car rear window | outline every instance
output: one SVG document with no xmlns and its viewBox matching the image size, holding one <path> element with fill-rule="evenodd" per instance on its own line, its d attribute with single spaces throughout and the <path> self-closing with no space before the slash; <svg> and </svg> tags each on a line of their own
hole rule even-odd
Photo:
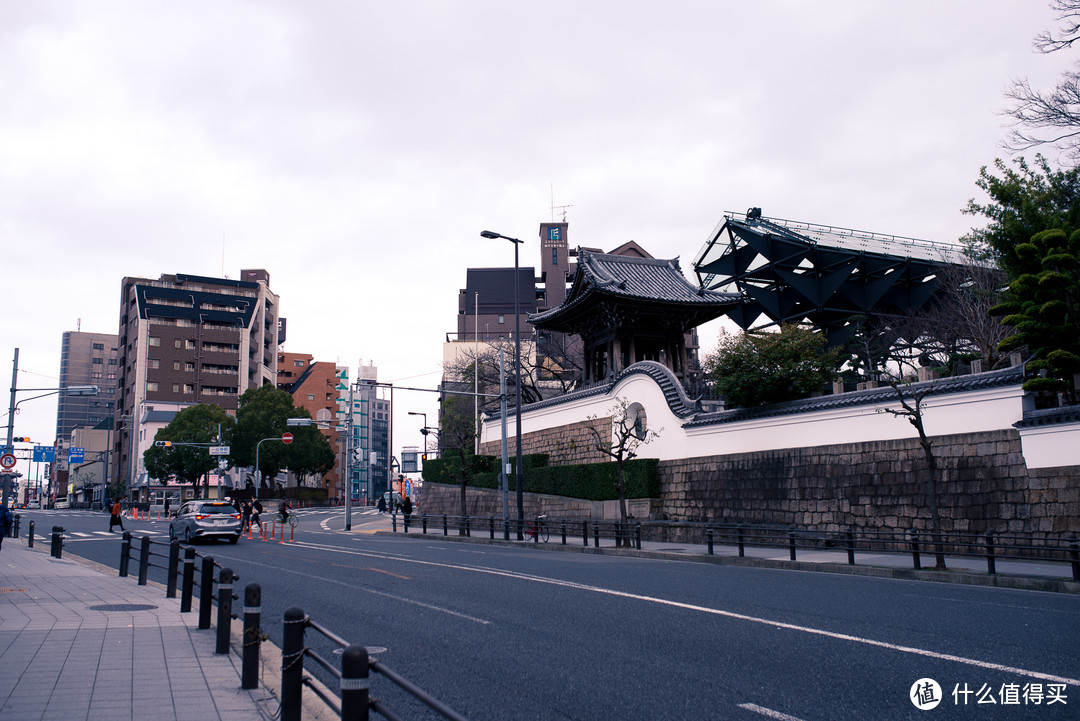
<svg viewBox="0 0 1080 721">
<path fill-rule="evenodd" d="M 225 504 L 221 504 L 219 505 L 204 505 L 199 508 L 197 512 L 201 514 L 233 514 L 238 513 L 233 505 Z"/>
</svg>

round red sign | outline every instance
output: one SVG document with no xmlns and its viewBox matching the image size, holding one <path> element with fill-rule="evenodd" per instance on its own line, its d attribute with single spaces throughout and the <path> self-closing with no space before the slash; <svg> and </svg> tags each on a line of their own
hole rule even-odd
<svg viewBox="0 0 1080 721">
<path fill-rule="evenodd" d="M 283 443 L 288 444 L 293 441 L 293 434 L 287 432 L 282 435 L 281 439 Z"/>
<path fill-rule="evenodd" d="M 13 468 L 16 464 L 16 458 L 13 454 L 9 453 L 5 453 L 2 455 L 0 455 L 0 467 L 6 470 Z"/>
</svg>

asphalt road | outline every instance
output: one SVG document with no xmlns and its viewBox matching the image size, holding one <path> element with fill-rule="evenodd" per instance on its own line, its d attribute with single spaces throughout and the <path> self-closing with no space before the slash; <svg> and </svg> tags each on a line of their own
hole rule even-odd
<svg viewBox="0 0 1080 721">
<path fill-rule="evenodd" d="M 344 638 L 380 650 L 379 659 L 464 715 L 476 719 L 917 719 L 1080 719 L 1080 600 L 1077 596 L 945 584 L 571 553 L 370 535 L 374 516 L 354 514 L 352 533 L 345 534 L 341 509 L 300 511 L 302 521 L 291 544 L 250 540 L 196 546 L 239 574 L 238 594 L 249 581 L 262 585 L 264 628 L 279 645 L 283 611 L 294 604 Z M 108 516 L 102 512 L 29 512 L 41 533 L 57 522 L 68 530 L 65 550 L 116 567 L 119 556 L 119 534 L 107 536 Z M 425 718 L 422 709 L 383 679 L 374 678 L 371 694 L 385 699 L 406 718 Z M 939 684 L 937 709 L 921 711 L 910 698 L 915 682 L 928 677 Z M 167 541 L 167 522 L 124 521 L 129 530 Z M 306 644 L 336 661 L 334 647 L 309 631 Z"/>
</svg>

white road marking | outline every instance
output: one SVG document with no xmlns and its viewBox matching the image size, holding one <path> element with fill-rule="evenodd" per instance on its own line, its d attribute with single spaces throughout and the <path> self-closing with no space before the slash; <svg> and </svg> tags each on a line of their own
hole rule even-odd
<svg viewBox="0 0 1080 721">
<path fill-rule="evenodd" d="M 803 721 L 796 717 L 750 703 L 738 704 L 738 707 L 747 710 L 754 712 L 778 721 Z"/>
<path fill-rule="evenodd" d="M 713 615 L 854 643 L 941 660 L 1057 683 L 1080 687 L 1080 679 L 1066 677 L 948 654 L 794 624 L 691 604 L 545 577 L 498 569 L 397 557 L 377 553 L 320 546 L 313 544 L 303 544 L 311 547 L 376 558 L 381 558 L 417 564 L 512 578 L 663 605 Z"/>
</svg>

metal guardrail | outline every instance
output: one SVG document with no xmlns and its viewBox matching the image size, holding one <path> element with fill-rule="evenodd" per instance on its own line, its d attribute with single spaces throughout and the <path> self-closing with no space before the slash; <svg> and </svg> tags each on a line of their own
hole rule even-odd
<svg viewBox="0 0 1080 721">
<path fill-rule="evenodd" d="M 749 524 L 642 521 L 621 522 L 595 519 L 504 519 L 491 516 L 477 517 L 421 514 L 417 517 L 402 516 L 402 532 L 419 529 L 425 536 L 431 531 L 449 535 L 451 530 L 464 537 L 486 530 L 490 539 L 495 539 L 497 529 L 506 541 L 514 534 L 526 534 L 534 523 L 543 522 L 550 537 L 549 544 L 567 545 L 579 537 L 583 546 L 612 546 L 641 550 L 642 541 L 703 545 L 706 555 L 714 555 L 716 545 L 735 548 L 739 557 L 746 557 L 746 547 L 788 549 L 791 562 L 798 560 L 799 552 L 827 550 L 846 551 L 848 565 L 856 565 L 856 554 L 911 554 L 913 568 L 922 569 L 922 556 L 941 554 L 953 557 L 976 558 L 985 560 L 988 574 L 997 574 L 997 562 L 1002 560 L 1059 563 L 1070 566 L 1073 580 L 1080 581 L 1080 542 L 1075 535 L 996 533 L 935 533 L 917 530 L 880 531 L 859 529 L 826 532 L 796 527 Z M 534 533 L 529 540 L 539 546 L 542 534 Z M 398 532 L 398 514 L 393 514 L 392 531 Z"/>
<path fill-rule="evenodd" d="M 302 712 L 302 689 L 305 685 L 342 719 L 366 719 L 374 712 L 392 721 L 399 718 L 388 706 L 368 693 L 370 672 L 381 675 L 447 719 L 461 721 L 465 718 L 368 654 L 367 648 L 350 643 L 314 621 L 299 608 L 293 607 L 284 612 L 280 721 L 300 721 Z M 211 557 L 199 554 L 190 545 L 183 549 L 182 568 L 180 555 L 181 545 L 177 539 L 164 543 L 141 534 L 138 538 L 138 585 L 146 585 L 149 567 L 164 569 L 167 576 L 166 597 L 175 598 L 179 579 L 182 613 L 191 612 L 196 587 L 199 591 L 199 629 L 211 629 L 212 608 L 217 605 L 215 654 L 228 654 L 231 650 L 232 601 L 239 599 L 233 592 L 233 584 L 240 578 L 229 568 L 223 567 Z M 268 638 L 261 628 L 261 585 L 249 582 L 244 593 L 241 662 L 241 688 L 254 690 L 259 684 L 260 643 Z M 312 628 L 344 649 L 339 670 L 304 644 L 304 631 Z M 303 658 L 312 659 L 339 681 L 339 698 L 329 696 L 303 673 Z M 126 530 L 122 538 L 119 576 L 128 577 L 136 536 Z M 197 581 L 195 572 L 196 558 L 201 559 L 201 573 Z M 167 554 L 154 550 L 153 546 L 168 546 Z M 220 569 L 218 577 L 214 578 L 214 568 Z M 155 559 L 167 559 L 163 565 Z"/>
</svg>

